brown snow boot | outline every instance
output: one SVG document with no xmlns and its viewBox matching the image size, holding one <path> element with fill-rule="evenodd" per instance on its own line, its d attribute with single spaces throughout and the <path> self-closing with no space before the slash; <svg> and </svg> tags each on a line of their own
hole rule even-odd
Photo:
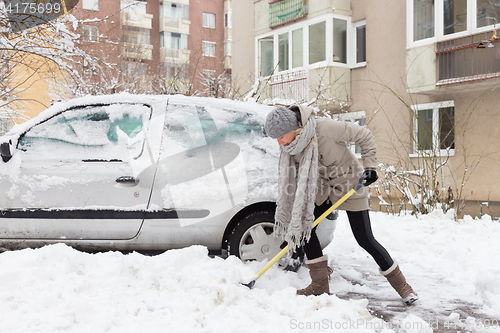
<svg viewBox="0 0 500 333">
<path fill-rule="evenodd" d="M 385 276 L 388 281 L 391 285 L 398 293 L 402 297 L 403 301 L 406 305 L 410 305 L 418 299 L 418 295 L 414 292 L 412 288 L 406 281 L 406 279 L 396 262 L 387 270 L 385 271 L 380 270 L 380 273 Z"/>
<path fill-rule="evenodd" d="M 312 295 L 320 295 L 324 293 L 329 293 L 329 276 L 333 271 L 328 265 L 328 255 L 323 256 L 312 260 L 307 260 L 305 263 L 309 269 L 309 273 L 312 281 L 310 285 L 303 289 L 297 291 L 297 295 L 303 295 L 307 296 Z"/>
</svg>

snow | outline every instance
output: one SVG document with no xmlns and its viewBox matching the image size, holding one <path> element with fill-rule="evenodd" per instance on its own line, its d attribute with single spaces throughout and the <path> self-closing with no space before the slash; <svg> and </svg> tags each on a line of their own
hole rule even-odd
<svg viewBox="0 0 500 333">
<path fill-rule="evenodd" d="M 314 297 L 295 296 L 296 289 L 309 285 L 308 270 L 303 266 L 297 273 L 284 271 L 275 265 L 258 280 L 252 291 L 239 283 L 252 280 L 265 263 L 259 262 L 243 263 L 235 257 L 225 259 L 209 256 L 206 247 L 198 246 L 169 251 L 154 257 L 134 253 L 126 254 L 115 252 L 92 254 L 80 252 L 61 244 L 0 254 L 0 326 L 2 332 L 222 332 L 327 332 L 332 331 L 399 332 L 464 331 L 485 332 L 500 331 L 500 261 L 496 258 L 500 252 L 500 224 L 487 216 L 477 219 L 466 217 L 458 222 L 454 221 L 454 212 L 435 211 L 429 215 L 397 216 L 371 212 L 373 233 L 399 264 L 408 281 L 419 294 L 421 300 L 412 307 L 404 306 L 396 293 L 379 273 L 377 265 L 357 244 L 352 235 L 345 213 L 341 212 L 332 244 L 324 250 L 334 271 L 330 281 L 331 294 Z M 249 188 L 255 189 L 245 200 L 275 196 L 277 145 L 268 137 L 245 143 L 235 141 L 247 155 L 243 161 L 235 160 L 247 170 Z M 67 108 L 81 103 L 85 105 L 108 102 L 108 97 L 88 97 L 57 104 L 38 118 L 16 126 L 2 141 L 16 138 L 43 117 L 47 119 Z M 252 103 L 242 103 L 205 98 L 203 102 L 209 113 L 214 108 L 234 108 L 263 118 L 269 109 Z M 17 154 L 0 168 L 0 176 L 18 178 L 21 154 Z M 239 167 L 227 167 L 225 171 L 236 193 L 247 193 L 238 181 Z M 30 186 L 54 188 L 64 183 L 64 178 L 54 176 L 42 178 Z M 179 193 L 172 196 L 172 188 L 162 190 L 163 201 L 175 205 L 174 200 L 189 200 Z M 21 181 L 4 194 L 8 197 L 29 196 L 29 190 L 23 194 L 18 184 L 29 186 Z M 145 97 L 120 94 L 113 100 L 125 102 L 140 102 Z M 170 95 L 170 103 L 198 102 L 197 98 Z M 232 117 L 228 112 L 227 118 L 217 119 L 216 127 L 227 128 Z M 212 191 L 211 201 L 228 202 L 227 198 L 215 196 Z M 163 103 L 158 99 L 148 96 L 152 103 Z M 212 190 L 220 186 L 214 180 Z M 200 197 L 196 201 L 208 201 Z"/>
<path fill-rule="evenodd" d="M 334 241 L 325 251 L 334 270 L 330 283 L 331 294 L 314 297 L 295 296 L 295 290 L 309 284 L 308 271 L 304 266 L 296 273 L 283 271 L 275 265 L 258 280 L 252 291 L 239 283 L 252 280 L 265 263 L 259 262 L 244 263 L 232 256 L 226 259 L 209 256 L 206 248 L 198 246 L 168 251 L 158 256 L 145 256 L 137 253 L 125 254 L 114 252 L 92 254 L 79 252 L 61 244 L 0 254 L 0 326 L 4 332 L 222 332 L 327 332 L 331 331 L 398 332 L 454 332 L 458 331 L 481 332 L 498 332 L 500 323 L 500 261 L 496 258 L 500 252 L 500 224 L 485 215 L 480 220 L 467 217 L 457 222 L 453 220 L 453 212 L 446 214 L 436 211 L 426 216 L 395 216 L 382 213 L 371 213 L 374 234 L 398 262 L 408 281 L 419 294 L 420 299 L 416 305 L 407 308 L 378 271 L 376 264 L 355 242 L 344 212 L 340 214 Z"/>
</svg>

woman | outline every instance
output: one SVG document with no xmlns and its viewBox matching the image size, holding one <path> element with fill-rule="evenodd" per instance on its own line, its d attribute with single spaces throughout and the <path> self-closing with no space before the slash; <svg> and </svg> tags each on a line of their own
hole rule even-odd
<svg viewBox="0 0 500 333">
<path fill-rule="evenodd" d="M 312 227 L 313 221 L 323 213 L 358 183 L 359 178 L 363 175 L 368 186 L 378 179 L 376 171 L 377 161 L 375 140 L 370 130 L 355 123 L 345 122 L 322 118 L 316 119 L 312 109 L 305 106 L 293 106 L 289 109 L 279 106 L 269 113 L 266 119 L 265 130 L 268 135 L 277 140 L 280 146 L 279 171 L 279 188 L 277 206 L 275 217 L 275 233 L 280 236 L 289 244 L 303 248 L 307 258 L 306 264 L 310 271 L 311 283 L 307 288 L 297 291 L 298 295 L 318 295 L 329 292 L 329 276 L 332 271 L 328 266 L 328 257 L 324 255 L 315 231 Z M 417 300 L 418 296 L 407 282 L 398 265 L 384 248 L 375 239 L 372 233 L 369 215 L 368 189 L 363 187 L 343 203 L 338 209 L 346 210 L 352 231 L 359 245 L 371 255 L 378 265 L 382 273 L 408 306 Z M 360 147 L 364 169 L 349 148 L 347 142 L 357 143 Z"/>
</svg>

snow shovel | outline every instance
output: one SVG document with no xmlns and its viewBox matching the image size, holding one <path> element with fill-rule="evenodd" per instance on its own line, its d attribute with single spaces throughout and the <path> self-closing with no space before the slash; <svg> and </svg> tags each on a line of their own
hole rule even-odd
<svg viewBox="0 0 500 333">
<path fill-rule="evenodd" d="M 362 187 L 367 186 L 364 182 L 366 176 L 363 175 L 359 180 L 359 183 L 355 185 L 353 189 L 352 189 L 347 193 L 320 216 L 315 220 L 313 224 L 313 228 L 315 227 L 325 218 Z M 272 266 L 282 257 L 288 252 L 289 246 L 290 245 L 286 245 L 282 250 L 261 269 L 257 274 L 258 276 L 253 280 L 248 283 L 240 283 L 246 286 L 251 289 L 252 289 L 258 279 Z"/>
</svg>

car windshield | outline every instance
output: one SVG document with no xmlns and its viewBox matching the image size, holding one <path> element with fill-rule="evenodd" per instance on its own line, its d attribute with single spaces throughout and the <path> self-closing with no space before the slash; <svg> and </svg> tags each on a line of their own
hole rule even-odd
<svg viewBox="0 0 500 333">
<path fill-rule="evenodd" d="M 111 158 L 126 159 L 129 154 L 133 157 L 137 156 L 140 152 L 142 144 L 142 133 L 144 125 L 144 119 L 149 119 L 150 108 L 144 105 L 128 104 L 114 104 L 112 105 L 99 105 L 80 107 L 68 110 L 49 119 L 31 128 L 20 140 L 18 148 L 24 151 L 29 151 L 33 154 L 54 154 L 54 152 L 80 154 L 84 158 L 102 158 L 107 159 Z"/>
</svg>

